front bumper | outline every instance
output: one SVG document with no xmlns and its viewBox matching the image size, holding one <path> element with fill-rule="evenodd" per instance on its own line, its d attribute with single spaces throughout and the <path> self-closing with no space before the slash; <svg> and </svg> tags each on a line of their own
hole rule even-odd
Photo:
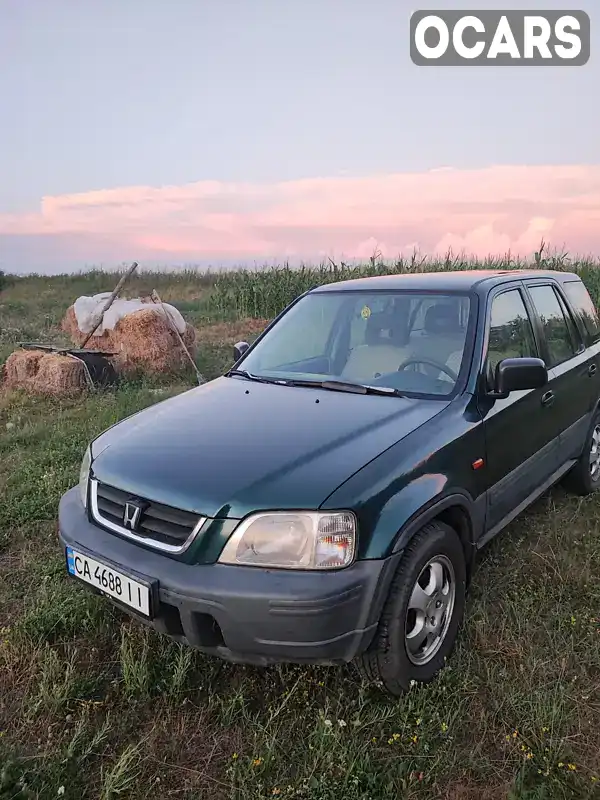
<svg viewBox="0 0 600 800">
<path fill-rule="evenodd" d="M 126 612 L 172 638 L 207 653 L 230 661 L 262 665 L 278 662 L 337 664 L 348 662 L 368 647 L 376 630 L 381 611 L 400 553 L 384 560 L 359 561 L 340 572 L 314 573 L 214 564 L 185 564 L 132 543 L 89 522 L 76 487 L 62 496 L 59 508 L 59 537 L 63 548 L 69 545 L 124 572 L 158 583 L 156 614 L 150 621 L 109 598 Z"/>
</svg>

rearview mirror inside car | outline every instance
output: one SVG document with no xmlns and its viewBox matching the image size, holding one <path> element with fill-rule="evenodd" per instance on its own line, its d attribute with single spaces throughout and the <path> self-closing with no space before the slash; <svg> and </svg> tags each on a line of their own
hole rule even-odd
<svg viewBox="0 0 600 800">
<path fill-rule="evenodd" d="M 548 373 L 544 360 L 537 358 L 527 357 L 523 358 L 506 358 L 497 364 L 494 379 L 494 389 L 487 395 L 493 398 L 502 399 L 508 397 L 511 392 L 539 388 L 545 385 L 548 380 Z"/>
<path fill-rule="evenodd" d="M 241 341 L 234 345 L 234 359 L 236 363 L 249 348 L 249 344 L 245 341 Z"/>
</svg>

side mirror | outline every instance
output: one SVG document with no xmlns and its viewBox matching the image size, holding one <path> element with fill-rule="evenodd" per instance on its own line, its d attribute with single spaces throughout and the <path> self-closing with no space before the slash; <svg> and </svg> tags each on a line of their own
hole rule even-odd
<svg viewBox="0 0 600 800">
<path fill-rule="evenodd" d="M 494 378 L 494 390 L 487 393 L 490 398 L 505 399 L 511 392 L 516 391 L 540 388 L 548 382 L 548 373 L 544 360 L 537 358 L 523 357 L 525 358 L 507 358 L 498 363 Z"/>
<path fill-rule="evenodd" d="M 246 342 L 242 341 L 234 344 L 234 361 L 237 362 L 243 355 L 248 349 L 250 345 Z"/>
</svg>

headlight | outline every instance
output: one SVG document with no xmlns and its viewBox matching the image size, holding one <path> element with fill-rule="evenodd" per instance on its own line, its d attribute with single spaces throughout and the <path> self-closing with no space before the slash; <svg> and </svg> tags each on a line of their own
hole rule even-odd
<svg viewBox="0 0 600 800">
<path fill-rule="evenodd" d="M 87 506 L 87 501 L 89 477 L 91 465 L 91 448 L 88 447 L 85 453 L 80 467 L 79 484 L 80 499 L 85 509 Z"/>
<path fill-rule="evenodd" d="M 225 546 L 218 561 L 222 563 L 277 568 L 316 570 L 344 568 L 353 561 L 356 544 L 356 520 L 351 512 L 328 513 L 310 512 L 272 512 L 253 515 L 239 525 Z"/>
</svg>

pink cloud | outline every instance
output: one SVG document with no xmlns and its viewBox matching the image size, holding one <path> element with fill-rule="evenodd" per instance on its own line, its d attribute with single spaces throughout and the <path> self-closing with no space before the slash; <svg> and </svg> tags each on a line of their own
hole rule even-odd
<svg viewBox="0 0 600 800">
<path fill-rule="evenodd" d="M 572 252 L 600 252 L 600 165 L 565 166 L 498 166 L 469 170 L 446 168 L 417 173 L 384 174 L 361 178 L 331 177 L 259 184 L 207 181 L 167 187 L 134 186 L 43 198 L 38 214 L 0 215 L 0 236 L 10 258 L 10 238 L 60 237 L 67 251 L 70 239 L 77 240 L 78 254 L 87 236 L 90 243 L 89 262 L 96 257 L 92 247 L 101 239 L 118 260 L 125 258 L 124 253 L 167 260 L 254 259 L 290 257 L 317 258 L 326 255 L 365 258 L 376 248 L 387 258 L 416 249 L 429 253 L 442 253 L 449 248 L 481 256 L 497 254 L 531 255 L 542 238 L 558 246 L 564 245 Z"/>
</svg>

